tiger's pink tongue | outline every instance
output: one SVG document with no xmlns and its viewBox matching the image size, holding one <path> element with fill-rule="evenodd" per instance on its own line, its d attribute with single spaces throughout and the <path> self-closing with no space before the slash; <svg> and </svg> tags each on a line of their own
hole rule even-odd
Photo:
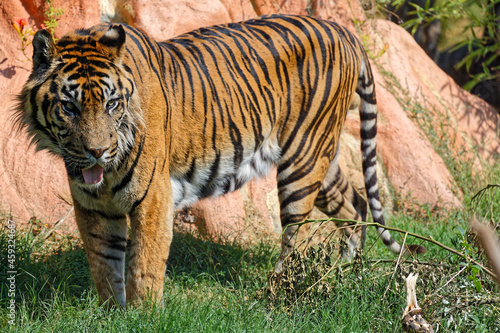
<svg viewBox="0 0 500 333">
<path fill-rule="evenodd" d="M 82 169 L 82 173 L 85 181 L 88 184 L 94 184 L 98 183 L 102 180 L 103 176 L 103 168 L 97 164 L 92 167 L 88 169 Z"/>
</svg>

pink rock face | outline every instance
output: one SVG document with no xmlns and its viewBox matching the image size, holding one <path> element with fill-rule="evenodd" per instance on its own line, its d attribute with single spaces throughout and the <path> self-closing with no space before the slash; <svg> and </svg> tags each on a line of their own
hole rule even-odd
<svg viewBox="0 0 500 333">
<path fill-rule="evenodd" d="M 47 223 L 51 224 L 65 217 L 71 209 L 71 199 L 65 171 L 62 161 L 44 152 L 35 153 L 33 147 L 29 148 L 25 133 L 20 133 L 15 130 L 12 121 L 12 111 L 15 106 L 15 97 L 20 91 L 31 71 L 31 62 L 26 60 L 20 49 L 21 41 L 12 25 L 12 19 L 27 18 L 30 26 L 35 30 L 39 28 L 44 20 L 42 13 L 46 10 L 46 4 L 41 1 L 2 1 L 0 5 L 0 33 L 2 40 L 0 47 L 0 87 L 3 103 L 0 103 L 0 123 L 2 127 L 0 134 L 0 207 L 3 212 L 12 214 L 14 219 L 19 222 L 24 222 L 35 216 L 42 219 Z M 65 12 L 60 21 L 56 34 L 63 34 L 76 28 L 99 23 L 99 1 L 71 1 L 53 0 L 53 8 L 63 8 Z M 72 215 L 62 230 L 72 231 L 76 229 Z M 30 58 L 32 54 L 32 48 L 28 46 L 26 53 Z"/>
<path fill-rule="evenodd" d="M 394 189 L 404 198 L 409 196 L 419 203 L 436 204 L 450 204 L 455 207 L 461 205 L 451 190 L 451 176 L 442 159 L 434 150 L 430 143 L 424 139 L 425 135 L 406 115 L 404 111 L 391 94 L 380 85 L 377 91 L 377 98 L 380 104 L 379 110 L 385 121 L 381 121 L 378 130 L 378 151 L 384 161 L 388 176 Z M 376 78 L 379 82 L 384 81 L 376 71 Z"/>
<path fill-rule="evenodd" d="M 33 27 L 39 28 L 44 19 L 45 3 L 37 0 L 14 0 L 0 2 L 0 91 L 4 102 L 0 104 L 0 174 L 0 208 L 13 214 L 18 221 L 26 221 L 33 215 L 44 219 L 44 223 L 52 224 L 66 215 L 71 208 L 71 201 L 64 168 L 60 160 L 43 152 L 36 153 L 28 145 L 25 134 L 12 131 L 11 116 L 15 95 L 19 93 L 31 70 L 31 63 L 22 61 L 19 38 L 11 23 L 11 19 L 27 17 Z M 247 2 L 238 0 L 202 1 L 147 0 L 115 1 L 72 1 L 54 0 L 53 7 L 65 9 L 55 33 L 60 36 L 73 29 L 90 26 L 99 22 L 101 17 L 137 25 L 159 41 L 204 26 L 253 18 L 261 14 L 281 13 L 302 14 L 312 13 L 321 18 L 335 21 L 356 32 L 352 15 L 362 22 L 365 18 L 360 2 L 334 1 L 312 2 L 303 0 L 280 2 L 261 0 Z M 387 50 L 375 63 L 393 76 L 409 95 L 422 100 L 421 104 L 433 112 L 434 126 L 439 126 L 440 117 L 447 116 L 453 123 L 456 149 L 462 145 L 471 153 L 474 145 L 481 144 L 480 154 L 486 161 L 500 154 L 499 121 L 497 112 L 484 102 L 462 90 L 431 61 L 406 31 L 386 21 L 373 21 L 365 34 L 369 36 L 368 44 L 379 50 L 388 45 Z M 418 203 L 461 205 L 451 190 L 451 177 L 442 160 L 414 121 L 405 112 L 391 92 L 389 84 L 376 66 L 372 66 L 375 73 L 380 114 L 379 121 L 379 152 L 393 187 L 403 197 L 410 195 Z M 204 233 L 230 235 L 259 235 L 280 232 L 279 203 L 277 198 L 275 172 L 268 179 L 251 182 L 240 191 L 218 199 L 206 199 L 195 205 L 192 210 L 198 217 L 196 223 Z M 356 188 L 363 190 L 360 164 L 355 159 L 359 155 L 359 119 L 356 112 L 350 112 L 347 119 L 341 158 L 341 166 Z M 65 224 L 72 229 L 76 229 L 72 215 Z M 380 182 L 384 183 L 383 174 L 379 171 Z M 32 49 L 26 52 L 31 56 Z"/>
<path fill-rule="evenodd" d="M 428 109 L 433 114 L 434 126 L 440 127 L 440 123 L 445 122 L 446 118 L 450 117 L 450 135 L 457 134 L 454 148 L 458 151 L 463 147 L 467 151 L 471 151 L 478 147 L 481 157 L 488 161 L 500 155 L 499 120 L 499 114 L 491 105 L 462 89 L 445 73 L 436 65 L 425 56 L 425 52 L 417 45 L 415 41 L 403 28 L 385 20 L 375 20 L 375 31 L 378 35 L 377 44 L 379 49 L 385 44 L 390 46 L 378 62 L 383 69 L 393 75 L 408 95 Z M 385 82 L 379 78 L 378 83 L 383 86 Z M 382 102 L 381 107 L 389 106 Z"/>
<path fill-rule="evenodd" d="M 485 163 L 492 163 L 500 154 L 500 141 L 498 135 L 500 128 L 500 119 L 497 111 L 485 102 L 463 90 L 435 64 L 426 55 L 411 36 L 402 28 L 388 21 L 378 20 L 374 24 L 376 45 L 380 50 L 385 44 L 390 46 L 377 62 L 380 68 L 394 76 L 406 96 L 411 96 L 410 102 L 419 104 L 431 114 L 431 124 L 443 140 L 450 139 L 450 150 L 462 151 L 472 159 L 477 151 Z M 384 161 L 390 180 L 396 191 L 403 195 L 410 195 L 420 203 L 438 204 L 456 206 L 460 204 L 451 191 L 451 177 L 443 162 L 423 133 L 415 124 L 387 88 L 393 82 L 385 79 L 376 69 L 377 95 L 381 117 L 379 151 Z M 481 166 L 478 160 L 474 167 L 480 170 Z M 441 128 L 445 128 L 443 133 L 439 133 Z"/>
<path fill-rule="evenodd" d="M 216 199 L 209 198 L 201 200 L 193 206 L 192 210 L 193 214 L 199 218 L 196 223 L 199 229 L 203 231 L 204 234 L 217 235 L 221 235 L 232 238 L 240 235 L 234 235 L 241 233 L 245 225 L 244 217 L 246 216 L 242 196 L 239 190 Z"/>
<path fill-rule="evenodd" d="M 150 36 L 158 40 L 164 40 L 195 29 L 204 26 L 230 21 L 229 12 L 221 2 L 205 0 L 201 1 L 151 0 L 134 0 L 130 2 L 135 14 L 134 16 L 136 25 L 147 31 Z"/>
</svg>

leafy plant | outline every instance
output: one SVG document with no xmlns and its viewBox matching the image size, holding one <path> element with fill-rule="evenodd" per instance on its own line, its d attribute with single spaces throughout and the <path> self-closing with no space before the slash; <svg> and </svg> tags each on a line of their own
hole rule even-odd
<svg viewBox="0 0 500 333">
<path fill-rule="evenodd" d="M 500 17 L 498 17 L 496 7 L 500 7 L 500 0 L 483 0 L 481 13 L 479 15 L 471 11 L 464 11 L 472 21 L 467 27 L 473 37 L 463 41 L 457 45 L 454 49 L 466 46 L 469 52 L 456 66 L 458 68 L 465 66 L 467 71 L 471 72 L 471 67 L 475 64 L 479 64 L 482 70 L 478 70 L 477 73 L 472 72 L 472 79 L 463 87 L 469 91 L 482 81 L 500 78 L 500 62 L 498 61 L 500 45 Z M 481 30 L 482 34 L 476 32 Z"/>
<path fill-rule="evenodd" d="M 35 33 L 35 32 L 30 26 L 27 18 L 23 18 L 19 19 L 14 19 L 12 23 L 14 28 L 17 32 L 21 41 L 21 47 L 20 49 L 25 57 L 25 61 L 31 61 L 31 60 L 26 53 L 26 50 L 29 45 L 31 45 L 32 41 L 32 37 Z"/>
<path fill-rule="evenodd" d="M 415 10 L 408 12 L 413 17 L 404 22 L 403 26 L 408 29 L 414 34 L 419 26 L 424 26 L 435 20 L 439 20 L 447 26 L 452 27 L 459 21 L 467 22 L 459 40 L 450 50 L 450 52 L 463 48 L 468 49 L 461 60 L 455 65 L 455 69 L 465 68 L 471 79 L 462 87 L 470 91 L 481 82 L 500 78 L 500 61 L 499 57 L 500 41 L 500 0 L 438 0 L 435 6 L 429 6 L 431 1 L 427 0 L 423 7 L 411 2 L 409 3 Z M 405 3 L 405 0 L 394 0 L 391 4 L 397 8 Z"/>
<path fill-rule="evenodd" d="M 12 23 L 14 28 L 17 32 L 21 41 L 21 45 L 20 49 L 26 59 L 23 61 L 31 61 L 31 58 L 26 54 L 26 50 L 28 46 L 32 44 L 32 39 L 37 30 L 29 21 L 29 18 L 22 18 L 18 19 L 13 19 Z M 55 30 L 58 26 L 58 22 L 61 17 L 64 13 L 64 9 L 58 8 L 53 7 L 52 0 L 45 0 L 46 4 L 48 5 L 47 9 L 44 13 L 45 17 L 44 23 L 41 25 L 41 29 L 47 29 L 50 33 L 54 41 L 56 41 L 55 34 Z"/>
<path fill-rule="evenodd" d="M 54 36 L 55 28 L 59 27 L 58 26 L 58 21 L 64 13 L 64 9 L 60 8 L 56 8 L 52 5 L 53 0 L 45 0 L 46 4 L 48 5 L 47 9 L 44 13 L 46 19 L 44 21 L 44 28 L 48 30 L 51 34 L 54 40 L 56 40 Z"/>
</svg>

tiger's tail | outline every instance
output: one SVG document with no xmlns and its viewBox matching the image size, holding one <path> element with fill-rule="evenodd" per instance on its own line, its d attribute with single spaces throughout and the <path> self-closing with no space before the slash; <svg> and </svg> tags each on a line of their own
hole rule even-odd
<svg viewBox="0 0 500 333">
<path fill-rule="evenodd" d="M 386 225 L 382 211 L 377 178 L 376 142 L 377 128 L 377 107 L 374 80 L 367 55 L 363 52 L 364 56 L 356 90 L 360 98 L 359 112 L 360 116 L 360 134 L 361 138 L 362 162 L 367 198 L 374 222 L 378 223 L 381 225 Z M 381 227 L 377 227 L 377 231 L 384 244 L 394 253 L 401 253 L 401 245 L 393 239 L 389 231 Z M 411 252 L 422 253 L 426 252 L 424 247 L 417 245 L 407 245 L 405 248 Z"/>
</svg>

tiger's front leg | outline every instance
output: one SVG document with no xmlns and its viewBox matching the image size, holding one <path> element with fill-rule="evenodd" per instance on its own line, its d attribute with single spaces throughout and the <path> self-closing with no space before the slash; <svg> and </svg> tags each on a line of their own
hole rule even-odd
<svg viewBox="0 0 500 333">
<path fill-rule="evenodd" d="M 126 288 L 127 294 L 127 302 L 141 301 L 150 297 L 156 301 L 160 301 L 163 291 L 165 270 L 172 238 L 173 218 L 173 201 L 170 188 L 170 180 L 165 176 L 162 183 L 158 181 L 151 183 L 147 193 L 140 204 L 134 208 L 130 215 L 131 225 L 131 246 Z M 163 177 L 158 174 L 158 178 Z"/>
<path fill-rule="evenodd" d="M 127 220 L 125 215 L 119 216 L 109 216 L 105 217 L 98 213 L 82 208 L 75 199 L 74 203 L 77 225 L 82 238 L 93 278 L 98 292 L 101 304 L 108 301 L 125 307 L 126 296 L 125 295 L 125 260 L 127 236 Z"/>
</svg>

